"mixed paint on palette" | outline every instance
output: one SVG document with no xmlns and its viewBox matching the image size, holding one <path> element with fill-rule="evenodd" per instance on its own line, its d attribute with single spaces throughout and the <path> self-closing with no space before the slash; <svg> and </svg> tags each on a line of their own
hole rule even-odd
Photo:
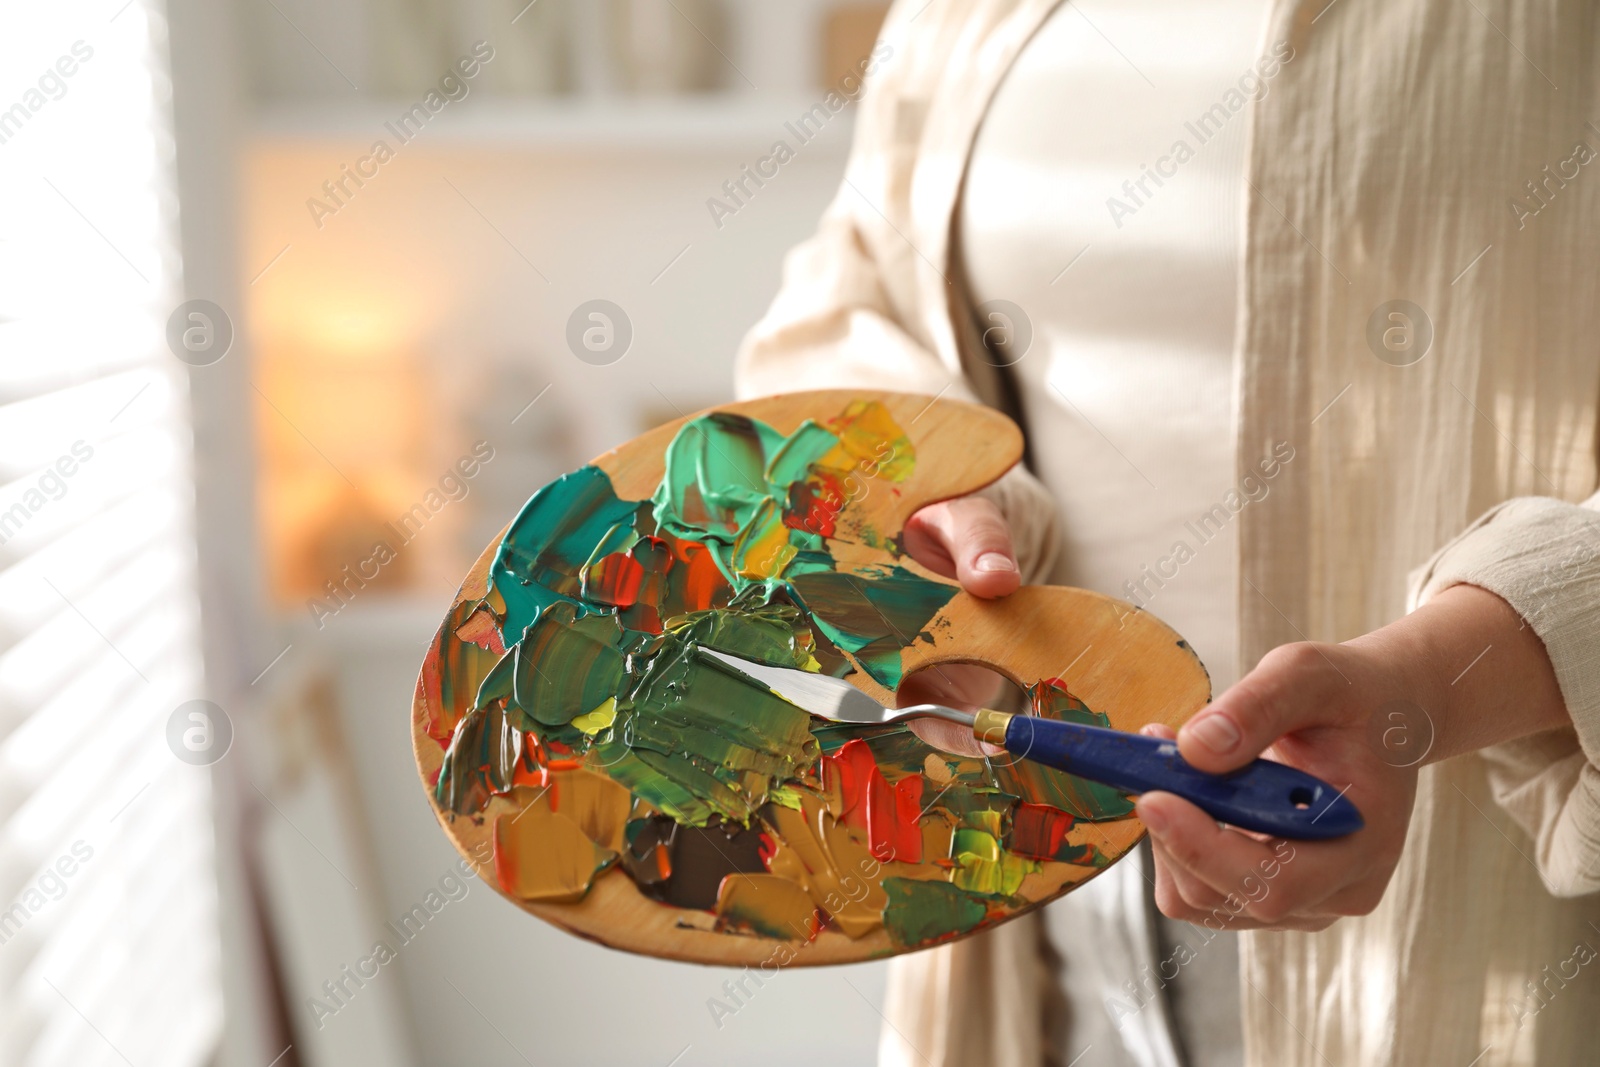
<svg viewBox="0 0 1600 1067">
<path fill-rule="evenodd" d="M 667 448 L 664 476 L 651 500 L 619 500 L 605 471 L 591 464 L 535 493 L 508 530 L 492 563 L 487 596 L 458 603 L 424 669 L 429 735 L 444 751 L 434 798 L 450 817 L 481 817 L 493 797 L 508 794 L 520 807 L 493 823 L 495 876 L 508 896 L 535 902 L 581 901 L 599 878 L 629 878 L 643 894 L 672 907 L 710 912 L 720 931 L 794 941 L 832 927 L 855 939 L 882 928 L 899 948 L 937 943 L 1016 910 L 1022 881 L 1050 861 L 1100 868 L 1108 861 L 1073 825 L 1129 816 L 1130 801 L 1108 788 L 1025 762 L 951 755 L 924 744 L 905 726 L 863 726 L 819 721 L 701 650 L 712 648 L 758 662 L 843 676 L 858 670 L 891 691 L 902 681 L 903 652 L 928 633 L 956 588 L 901 568 L 897 543 L 864 525 L 850 505 L 867 492 L 897 492 L 917 462 L 912 442 L 881 403 L 859 400 L 825 423 L 807 421 L 789 435 L 745 416 L 717 412 L 685 423 Z M 1108 722 L 1047 678 L 1028 688 L 1035 714 L 1100 725 Z M 888 563 L 840 571 L 831 550 L 849 541 L 870 546 Z"/>
</svg>

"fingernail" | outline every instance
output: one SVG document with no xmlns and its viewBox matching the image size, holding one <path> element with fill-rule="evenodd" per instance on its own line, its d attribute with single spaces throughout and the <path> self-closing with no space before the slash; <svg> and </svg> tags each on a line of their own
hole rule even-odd
<svg viewBox="0 0 1600 1067">
<path fill-rule="evenodd" d="M 1164 833 L 1168 825 L 1165 815 L 1158 807 L 1148 806 L 1139 811 L 1139 817 L 1153 834 L 1160 835 Z"/>
<path fill-rule="evenodd" d="M 1017 570 L 1016 563 L 1009 557 L 999 552 L 989 552 L 981 555 L 974 562 L 973 569 L 980 572 L 1013 572 Z"/>
<path fill-rule="evenodd" d="M 1240 734 L 1237 728 L 1225 714 L 1210 714 L 1190 723 L 1184 728 L 1185 732 L 1218 755 L 1226 755 L 1240 742 Z"/>
</svg>

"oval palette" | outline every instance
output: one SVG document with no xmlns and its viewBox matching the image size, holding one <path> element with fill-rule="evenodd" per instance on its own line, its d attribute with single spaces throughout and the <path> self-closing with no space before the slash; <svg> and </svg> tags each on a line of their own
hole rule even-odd
<svg viewBox="0 0 1600 1067">
<path fill-rule="evenodd" d="M 1157 619 L 1120 601 L 1083 590 L 1030 586 L 996 602 L 973 598 L 906 558 L 897 540 L 908 516 L 923 505 L 980 489 L 1018 462 L 1022 437 L 1013 423 L 985 407 L 903 394 L 827 390 L 730 404 L 659 427 L 541 489 L 471 569 L 425 657 L 411 720 L 418 769 L 442 827 L 484 880 L 527 912 L 615 948 L 705 964 L 785 966 L 855 962 L 934 945 L 987 928 L 1074 889 L 1127 852 L 1143 834 L 1128 799 L 1109 788 L 1007 756 L 968 758 L 927 746 L 905 726 L 863 726 L 817 721 L 748 678 L 717 669 L 698 649 L 715 648 L 757 662 L 842 676 L 885 703 L 907 674 L 944 663 L 977 662 L 1008 676 L 1027 692 L 1035 714 L 1134 731 L 1150 721 L 1178 726 L 1209 700 L 1209 678 L 1185 642 Z"/>
</svg>

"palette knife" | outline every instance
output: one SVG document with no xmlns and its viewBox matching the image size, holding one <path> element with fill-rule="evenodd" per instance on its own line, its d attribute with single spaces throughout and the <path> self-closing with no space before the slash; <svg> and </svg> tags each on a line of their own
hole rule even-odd
<svg viewBox="0 0 1600 1067">
<path fill-rule="evenodd" d="M 1196 770 L 1180 756 L 1176 742 L 1111 729 L 985 709 L 972 713 L 937 704 L 920 704 L 898 709 L 885 707 L 843 679 L 801 670 L 765 665 L 702 646 L 700 653 L 764 686 L 809 714 L 832 721 L 865 724 L 890 724 L 916 718 L 936 718 L 967 726 L 979 740 L 1002 746 L 1013 755 L 1107 785 L 1129 794 L 1163 790 L 1188 800 L 1219 821 L 1248 830 L 1299 840 L 1331 839 L 1354 833 L 1365 825 L 1359 811 L 1344 793 L 1318 778 L 1283 764 L 1260 758 L 1231 773 L 1216 775 Z"/>
</svg>

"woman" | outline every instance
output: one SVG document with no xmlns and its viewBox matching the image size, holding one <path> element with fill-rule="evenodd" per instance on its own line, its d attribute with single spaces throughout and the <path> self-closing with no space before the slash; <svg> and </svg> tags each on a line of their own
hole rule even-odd
<svg viewBox="0 0 1600 1067">
<path fill-rule="evenodd" d="M 1104 11 L 1044 0 L 911 0 L 892 7 L 860 110 L 847 178 L 815 237 L 790 254 L 782 292 L 740 352 L 739 385 L 745 395 L 824 387 L 884 388 L 990 402 L 1025 425 L 1030 462 L 980 495 L 924 509 L 908 528 L 907 549 L 979 596 L 1005 596 L 1023 579 L 1093 587 L 1147 607 L 1187 635 L 1212 670 L 1217 698 L 1178 735 L 1189 761 L 1222 772 L 1264 753 L 1346 786 L 1369 825 L 1346 841 L 1277 846 L 1217 825 L 1170 794 L 1145 794 L 1137 808 L 1152 833 L 1153 870 L 1129 859 L 1042 914 L 894 964 L 882 1056 L 891 1063 L 1228 1063 L 1269 1065 L 1566 1064 L 1593 1059 L 1600 928 L 1600 502 L 1596 489 L 1600 179 L 1586 173 L 1600 143 L 1596 19 L 1589 4 L 1428 0 L 1232 0 L 1189 8 L 1143 1 Z"/>
</svg>

